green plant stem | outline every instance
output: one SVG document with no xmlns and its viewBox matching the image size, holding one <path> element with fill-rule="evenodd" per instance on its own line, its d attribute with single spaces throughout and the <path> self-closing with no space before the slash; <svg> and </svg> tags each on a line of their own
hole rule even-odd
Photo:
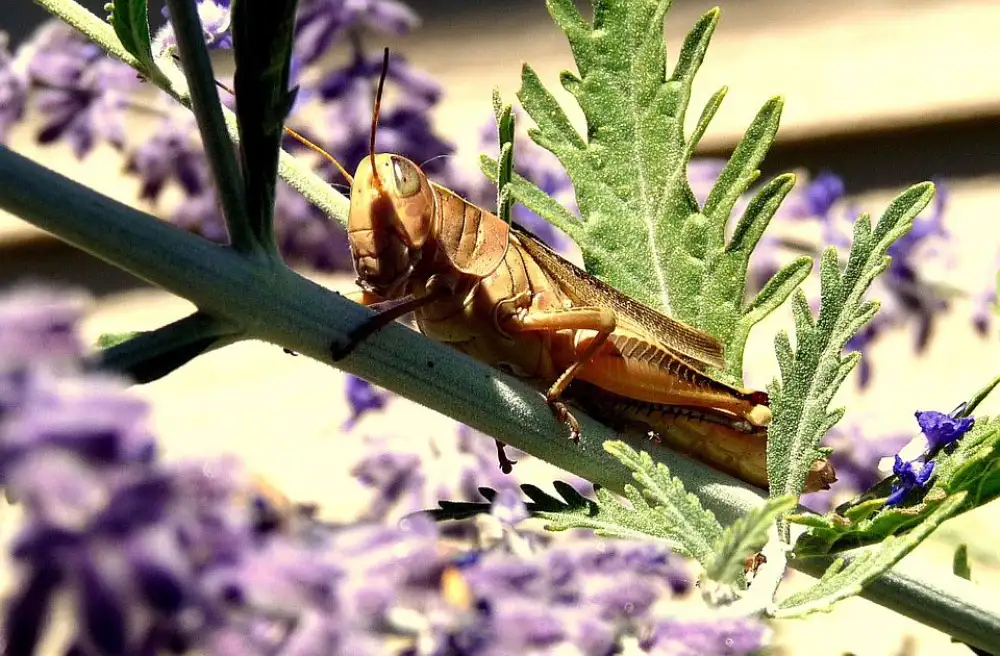
<svg viewBox="0 0 1000 656">
<path fill-rule="evenodd" d="M 115 372 L 141 384 L 155 380 L 189 361 L 197 356 L 239 341 L 243 337 L 235 327 L 203 312 L 198 311 L 155 330 L 141 333 L 119 344 L 99 351 L 88 364 L 88 369 Z"/>
<path fill-rule="evenodd" d="M 124 63 L 149 76 L 150 81 L 186 107 L 191 108 L 191 98 L 185 81 L 179 74 L 172 76 L 165 75 L 165 71 L 178 70 L 171 59 L 159 60 L 160 69 L 152 72 L 145 71 L 140 63 L 125 50 L 110 25 L 73 0 L 35 0 L 35 2 L 52 14 L 78 30 L 111 55 Z M 311 203 L 330 217 L 346 225 L 349 208 L 349 200 L 333 188 L 307 165 L 296 160 L 283 150 L 279 158 L 279 176 Z M 236 119 L 232 112 L 223 107 L 222 112 L 231 143 L 238 144 L 239 138 Z"/>
<path fill-rule="evenodd" d="M 907 566 L 904 561 L 869 584 L 862 592 L 861 596 L 949 635 L 967 644 L 1000 655 L 1000 599 L 996 594 L 950 573 L 949 569 L 941 568 L 941 575 L 928 578 L 925 568 L 918 572 Z M 791 567 L 818 578 L 832 562 L 833 558 L 794 559 L 789 563 Z"/>
<path fill-rule="evenodd" d="M 194 111 L 208 162 L 217 191 L 232 247 L 240 253 L 257 252 L 263 250 L 263 244 L 259 243 L 252 232 L 243 193 L 242 175 L 234 152 L 233 143 L 228 135 L 202 27 L 195 0 L 167 0 L 171 21 L 176 37 L 178 50 L 189 87 L 192 111 Z"/>
<path fill-rule="evenodd" d="M 88 252 L 196 304 L 203 311 L 232 322 L 246 338 L 264 340 L 332 365 L 327 351 L 332 340 L 344 340 L 348 331 L 371 312 L 277 264 L 248 258 L 101 195 L 1 146 L 0 149 L 0 207 Z M 565 427 L 556 421 L 539 393 L 524 383 L 421 336 L 395 323 L 372 337 L 336 366 L 442 413 L 564 469 L 620 493 L 632 480 L 629 471 L 601 448 L 605 440 L 620 439 L 662 461 L 726 525 L 762 503 L 762 493 L 691 460 L 643 440 L 617 434 L 579 412 L 582 434 L 579 446 L 567 440 Z M 895 570 L 867 587 L 862 596 L 983 649 L 1000 652 L 1000 614 L 963 581 L 931 584 Z M 791 566 L 816 575 L 823 573 L 821 559 L 793 560 Z"/>
</svg>

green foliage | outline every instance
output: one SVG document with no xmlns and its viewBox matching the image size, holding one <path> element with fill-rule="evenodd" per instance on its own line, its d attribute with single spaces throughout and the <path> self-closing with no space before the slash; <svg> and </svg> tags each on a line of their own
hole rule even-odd
<svg viewBox="0 0 1000 656">
<path fill-rule="evenodd" d="M 522 484 L 521 489 L 530 500 L 525 505 L 531 516 L 546 520 L 545 529 L 553 531 L 561 531 L 571 529 L 587 529 L 602 537 L 645 540 L 658 539 L 666 541 L 675 552 L 688 556 L 692 555 L 669 529 L 662 524 L 662 517 L 651 508 L 636 490 L 630 489 L 627 494 L 630 505 L 623 504 L 614 494 L 599 486 L 595 486 L 596 501 L 584 497 L 571 486 L 556 480 L 553 484 L 559 497 L 550 495 L 534 485 Z M 479 492 L 487 499 L 487 503 L 439 501 L 439 508 L 427 512 L 437 520 L 462 520 L 478 514 L 489 513 L 491 504 L 497 493 L 489 488 L 479 488 Z"/>
<path fill-rule="evenodd" d="M 746 557 L 759 552 L 767 540 L 767 533 L 777 520 L 797 506 L 795 496 L 771 497 L 764 505 L 753 510 L 728 527 L 714 547 L 714 552 L 705 567 L 708 578 L 719 583 L 736 583 L 742 580 L 744 575 L 744 565 Z"/>
<path fill-rule="evenodd" d="M 879 545 L 853 554 L 848 565 L 842 557 L 831 565 L 818 583 L 783 600 L 775 617 L 797 617 L 820 611 L 827 611 L 834 603 L 860 593 L 863 587 L 894 565 L 919 544 L 944 521 L 958 513 L 967 500 L 967 492 L 963 491 L 935 503 L 933 510 L 908 534 L 885 538 Z"/>
<path fill-rule="evenodd" d="M 876 486 L 885 492 L 883 496 L 869 499 L 867 494 L 859 501 L 823 515 L 792 515 L 787 518 L 790 522 L 808 526 L 809 530 L 797 540 L 794 553 L 802 557 L 835 553 L 881 542 L 889 536 L 897 536 L 919 529 L 945 501 L 961 496 L 965 501 L 951 513 L 956 515 L 984 504 L 1000 496 L 1000 418 L 980 417 L 971 431 L 961 439 L 951 453 L 941 452 L 934 458 L 935 468 L 931 486 L 921 494 L 913 493 L 906 503 L 896 506 L 885 506 L 889 485 Z"/>
<path fill-rule="evenodd" d="M 115 0 L 105 5 L 105 9 L 109 11 L 108 20 L 125 49 L 139 61 L 145 69 L 146 75 L 155 70 L 155 66 L 151 46 L 147 0 Z"/>
<path fill-rule="evenodd" d="M 531 515 L 547 520 L 547 530 L 591 529 L 599 536 L 634 539 L 659 539 L 668 542 L 674 551 L 696 559 L 704 566 L 714 561 L 721 572 L 728 557 L 713 555 L 714 545 L 724 545 L 736 549 L 755 544 L 757 527 L 768 519 L 761 514 L 768 513 L 772 521 L 776 514 L 789 509 L 784 502 L 774 502 L 754 515 L 750 523 L 726 534 L 711 512 L 703 508 L 695 495 L 687 493 L 679 480 L 672 477 L 665 465 L 654 463 L 646 452 L 637 452 L 623 442 L 608 441 L 603 447 L 631 470 L 638 487 L 625 485 L 626 505 L 611 492 L 595 485 L 596 501 L 587 499 L 566 483 L 554 482 L 560 500 L 531 485 L 522 485 L 521 489 L 531 500 L 526 506 Z M 458 520 L 489 511 L 490 503 L 476 503 L 440 501 L 439 508 L 428 512 L 437 520 Z M 491 502 L 497 493 L 489 488 L 480 488 L 479 492 Z"/>
<path fill-rule="evenodd" d="M 616 458 L 630 470 L 639 488 L 626 486 L 627 497 L 635 507 L 633 512 L 652 513 L 657 518 L 659 530 L 666 533 L 705 567 L 713 557 L 713 547 L 723 539 L 723 531 L 713 513 L 705 509 L 694 494 L 687 493 L 681 481 L 671 475 L 667 467 L 661 463 L 655 463 L 647 452 L 637 452 L 622 441 L 609 441 L 604 444 L 604 449 Z"/>
<path fill-rule="evenodd" d="M 967 545 L 963 543 L 957 547 L 953 557 L 953 574 L 971 582 L 971 569 L 968 558 L 968 550 Z"/>
<path fill-rule="evenodd" d="M 760 111 L 716 183 L 704 207 L 699 209 L 686 175 L 687 165 L 727 91 L 723 88 L 710 99 L 690 137 L 684 136 L 684 124 L 694 79 L 720 15 L 716 8 L 703 16 L 686 38 L 674 69 L 668 78 L 662 24 L 670 2 L 650 0 L 594 0 L 594 22 L 585 21 L 572 0 L 547 0 L 549 12 L 568 38 L 579 73 L 564 72 L 559 80 L 581 106 L 587 123 L 587 138 L 579 134 L 530 66 L 523 66 L 519 100 L 538 128 L 529 132 L 535 141 L 558 156 L 573 183 L 581 215 L 579 220 L 530 183 L 516 176 L 509 188 L 514 198 L 570 235 L 580 246 L 588 271 L 636 299 L 675 318 L 713 334 L 724 344 L 726 355 L 725 376 L 734 381 L 741 378 L 743 350 L 751 327 L 784 301 L 809 272 L 808 257 L 790 264 L 751 302 L 744 304 L 748 260 L 765 227 L 795 182 L 792 175 L 778 177 L 759 190 L 727 243 L 725 234 L 734 205 L 759 175 L 758 167 L 775 136 L 782 107 L 780 99 L 770 100 Z M 493 178 L 497 164 L 484 157 L 483 168 Z"/>
<path fill-rule="evenodd" d="M 824 252 L 820 263 L 821 297 L 819 315 L 814 317 L 801 290 L 794 293 L 792 307 L 795 326 L 796 344 L 793 349 L 787 332 L 783 331 L 775 337 L 775 346 L 781 377 L 773 382 L 769 389 L 773 419 L 769 429 L 767 461 L 771 495 L 800 495 L 811 463 L 822 454 L 817 447 L 822 438 L 842 417 L 844 409 L 829 410 L 830 401 L 861 356 L 857 353 L 843 354 L 844 345 L 877 313 L 878 303 L 863 299 L 873 280 L 887 268 L 890 259 L 887 253 L 890 246 L 911 228 L 914 217 L 927 205 L 933 194 L 933 187 L 929 182 L 911 187 L 892 201 L 873 231 L 868 215 L 863 215 L 855 222 L 853 240 L 846 268 L 840 272 L 836 248 L 831 247 Z"/>
<path fill-rule="evenodd" d="M 247 211 L 251 231 L 259 242 L 274 252 L 273 217 L 279 152 L 285 119 L 293 105 L 297 89 L 289 91 L 290 65 L 297 0 L 232 0 L 232 31 L 236 65 L 234 77 L 234 87 L 240 138 L 240 152 Z"/>
<path fill-rule="evenodd" d="M 142 334 L 142 331 L 130 331 L 118 333 L 103 333 L 98 337 L 97 344 L 99 348 L 105 349 L 119 345 L 132 339 Z"/>
<path fill-rule="evenodd" d="M 95 358 L 95 365 L 103 370 L 116 372 L 141 385 L 162 378 L 202 354 L 233 341 L 239 332 L 228 322 L 217 319 L 203 312 L 196 312 L 183 318 L 152 331 L 148 331 L 102 335 L 99 342 L 103 349 Z"/>
<path fill-rule="evenodd" d="M 515 136 L 515 118 L 511 105 L 503 103 L 498 89 L 494 89 L 493 96 L 493 105 L 498 128 L 498 139 L 500 147 L 495 176 L 498 193 L 496 206 L 497 210 L 497 216 L 507 223 L 511 221 L 511 210 L 513 198 L 508 187 L 513 174 L 513 152 Z"/>
</svg>

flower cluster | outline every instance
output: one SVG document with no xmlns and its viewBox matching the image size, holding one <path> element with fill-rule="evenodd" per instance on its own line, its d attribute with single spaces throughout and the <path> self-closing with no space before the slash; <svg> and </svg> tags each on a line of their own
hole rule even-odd
<svg viewBox="0 0 1000 656">
<path fill-rule="evenodd" d="M 974 417 L 959 416 L 964 409 L 964 404 L 949 414 L 933 411 L 919 411 L 914 414 L 923 434 L 917 439 L 912 441 L 895 456 L 892 470 L 897 479 L 887 500 L 887 505 L 897 505 L 903 502 L 912 490 L 923 488 L 930 481 L 935 465 L 933 458 L 939 451 L 951 449 L 975 424 Z M 913 453 L 917 453 L 916 457 L 909 457 Z"/>
<path fill-rule="evenodd" d="M 23 517 L 10 549 L 19 577 L 11 596 L 5 601 L 0 642 L 7 653 L 32 654 L 45 636 L 56 596 L 70 597 L 73 623 L 67 653 L 109 654 L 195 651 L 211 655 L 363 653 L 458 654 L 551 653 L 557 646 L 596 656 L 617 653 L 626 642 L 649 654 L 747 654 L 759 649 L 770 635 L 758 620 L 715 619 L 703 611 L 692 619 L 678 614 L 692 577 L 683 562 L 657 543 L 570 539 L 554 546 L 519 535 L 513 526 L 528 516 L 516 493 L 510 490 L 498 496 L 490 522 L 505 538 L 466 546 L 442 540 L 436 525 L 420 513 L 393 525 L 363 523 L 337 527 L 322 524 L 263 486 L 233 456 L 169 462 L 160 458 L 146 403 L 127 393 L 120 381 L 78 371 L 82 348 L 74 326 L 84 306 L 80 298 L 29 291 L 0 300 L 0 476 L 7 495 L 23 507 Z"/>
<path fill-rule="evenodd" d="M 869 490 L 887 474 L 880 469 L 888 460 L 892 460 L 892 473 L 897 479 L 887 500 L 887 505 L 897 505 L 906 499 L 911 491 L 925 487 L 931 479 L 935 466 L 933 457 L 942 450 L 949 451 L 976 423 L 972 416 L 963 416 L 965 404 L 947 414 L 937 411 L 916 411 L 915 416 L 922 434 L 912 440 L 906 433 L 892 434 L 876 438 L 866 437 L 860 426 L 832 431 L 827 443 L 835 449 L 829 460 L 837 469 L 838 484 L 834 489 L 810 494 L 807 498 L 807 505 L 818 510 L 829 509 L 859 493 Z"/>
</svg>

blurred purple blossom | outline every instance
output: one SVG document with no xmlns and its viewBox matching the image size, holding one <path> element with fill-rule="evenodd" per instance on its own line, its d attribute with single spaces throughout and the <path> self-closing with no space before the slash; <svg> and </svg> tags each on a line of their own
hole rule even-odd
<svg viewBox="0 0 1000 656">
<path fill-rule="evenodd" d="M 0 31 L 0 143 L 5 143 L 14 125 L 20 121 L 24 114 L 27 102 L 28 92 L 28 81 L 26 75 L 21 71 L 17 61 L 8 48 L 9 36 L 5 31 Z"/>
<path fill-rule="evenodd" d="M 364 486 L 371 489 L 372 497 L 361 515 L 368 520 L 389 521 L 437 506 L 438 500 L 467 501 L 482 501 L 479 488 L 485 486 L 501 492 L 508 489 L 519 493 L 517 476 L 504 475 L 499 469 L 493 440 L 459 423 L 451 432 L 446 429 L 426 437 L 410 431 L 368 438 L 367 454 L 352 467 L 352 473 Z M 517 458 L 523 456 L 522 452 L 509 448 Z"/>
<path fill-rule="evenodd" d="M 297 19 L 295 53 L 304 65 L 312 65 L 325 54 L 334 43 L 348 32 L 360 28 L 369 28 L 386 35 L 401 35 L 419 25 L 419 18 L 407 5 L 396 0 L 302 0 L 299 5 Z"/>
<path fill-rule="evenodd" d="M 383 62 L 383 55 L 371 56 L 356 50 L 349 65 L 327 71 L 316 85 L 316 93 L 325 101 L 339 100 L 352 96 L 366 98 L 371 97 L 371 82 L 379 78 Z M 387 71 L 387 79 L 397 84 L 400 91 L 413 108 L 424 106 L 429 109 L 441 99 L 441 86 L 427 74 L 415 69 L 398 53 L 391 53 Z"/>
<path fill-rule="evenodd" d="M 973 297 L 973 305 L 974 309 L 972 319 L 975 330 L 982 336 L 988 336 L 994 317 L 997 313 L 997 291 L 1000 286 L 1000 252 L 994 257 L 992 276 L 982 290 Z"/>
<path fill-rule="evenodd" d="M 45 117 L 38 135 L 39 142 L 45 144 L 64 139 L 68 141 L 77 157 L 82 159 L 99 141 L 106 141 L 117 148 L 125 146 L 125 113 L 130 105 L 130 94 L 140 85 L 135 71 L 123 63 L 109 58 L 100 47 L 86 40 L 78 31 L 59 21 L 51 21 L 40 28 L 29 45 L 28 77 L 33 90 L 34 106 Z"/>
<path fill-rule="evenodd" d="M 346 431 L 352 430 L 362 416 L 373 411 L 379 411 L 383 409 L 391 396 L 389 392 L 379 389 L 363 379 L 352 375 L 346 375 L 346 397 L 351 415 L 341 428 Z"/>
<path fill-rule="evenodd" d="M 206 44 L 209 50 L 232 48 L 231 19 L 231 0 L 197 0 L 197 10 L 201 22 Z M 176 36 L 172 25 L 169 21 L 169 10 L 165 6 L 162 10 L 162 16 L 168 21 L 153 35 L 152 50 L 155 57 L 166 57 L 176 52 L 177 46 Z"/>
<path fill-rule="evenodd" d="M 674 656 L 727 656 L 741 654 L 756 653 L 767 641 L 769 629 L 759 622 L 743 619 L 727 619 L 697 622 L 671 619 L 657 623 L 652 637 L 643 643 L 653 653 L 662 653 Z"/>
<path fill-rule="evenodd" d="M 140 178 L 142 185 L 139 198 L 156 201 L 169 182 L 176 181 L 186 196 L 192 196 L 203 193 L 211 185 L 210 174 L 203 148 L 197 136 L 197 129 L 190 115 L 180 116 L 163 119 L 159 128 L 152 132 L 152 136 L 129 154 L 126 169 Z"/>
</svg>

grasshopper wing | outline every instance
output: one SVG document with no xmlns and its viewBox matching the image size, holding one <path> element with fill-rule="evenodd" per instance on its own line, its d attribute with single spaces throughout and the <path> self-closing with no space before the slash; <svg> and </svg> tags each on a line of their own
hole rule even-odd
<svg viewBox="0 0 1000 656">
<path fill-rule="evenodd" d="M 711 335 L 666 316 L 629 297 L 583 270 L 551 250 L 521 225 L 511 224 L 511 231 L 526 252 L 536 260 L 551 276 L 553 280 L 570 299 L 582 305 L 610 307 L 622 318 L 641 327 L 648 335 L 655 336 L 661 347 L 698 370 L 707 366 L 722 370 L 725 366 L 723 345 Z"/>
</svg>

